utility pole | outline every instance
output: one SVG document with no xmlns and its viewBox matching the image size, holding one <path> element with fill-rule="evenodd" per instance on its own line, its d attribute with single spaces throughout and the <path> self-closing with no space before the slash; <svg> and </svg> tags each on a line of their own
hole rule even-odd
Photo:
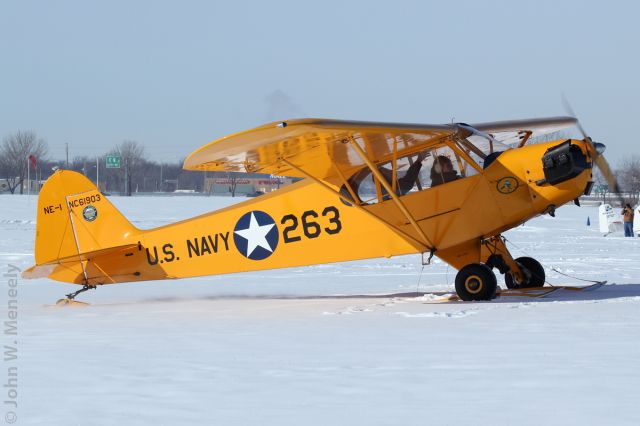
<svg viewBox="0 0 640 426">
<path fill-rule="evenodd" d="M 29 197 L 30 193 L 30 170 L 31 166 L 30 161 L 28 156 L 27 158 L 27 194 Z"/>
<path fill-rule="evenodd" d="M 67 143 L 65 143 L 66 149 L 66 168 L 68 171 L 69 167 L 69 144 Z"/>
<path fill-rule="evenodd" d="M 131 176 L 130 165 L 127 157 L 126 162 L 126 166 L 127 186 L 127 191 L 126 195 L 129 196 L 133 195 L 132 194 Z"/>
<path fill-rule="evenodd" d="M 128 163 L 128 159 L 126 157 L 125 160 L 125 170 L 124 189 L 124 195 L 127 196 L 128 180 L 128 166 L 127 168 Z"/>
<path fill-rule="evenodd" d="M 96 185 L 98 189 L 98 191 L 100 191 L 99 182 L 99 157 L 96 157 Z"/>
</svg>

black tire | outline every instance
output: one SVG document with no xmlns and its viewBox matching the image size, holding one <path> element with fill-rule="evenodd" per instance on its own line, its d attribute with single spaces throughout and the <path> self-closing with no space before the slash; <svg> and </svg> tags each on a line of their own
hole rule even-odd
<svg viewBox="0 0 640 426">
<path fill-rule="evenodd" d="M 512 289 L 519 288 L 519 284 L 518 286 L 509 271 L 504 274 L 505 285 L 508 289 Z"/>
<path fill-rule="evenodd" d="M 459 298 L 464 301 L 471 301 L 490 300 L 496 297 L 497 283 L 496 277 L 492 270 L 487 265 L 479 263 L 474 263 L 466 266 L 459 270 L 455 279 L 455 284 L 456 292 Z"/>
<path fill-rule="evenodd" d="M 520 288 L 525 288 L 540 287 L 544 286 L 546 277 L 544 269 L 538 261 L 530 257 L 520 257 L 515 260 L 524 271 L 523 271 L 527 277 L 527 281 L 519 285 L 516 284 L 509 272 L 505 273 L 505 284 L 509 289 Z"/>
</svg>

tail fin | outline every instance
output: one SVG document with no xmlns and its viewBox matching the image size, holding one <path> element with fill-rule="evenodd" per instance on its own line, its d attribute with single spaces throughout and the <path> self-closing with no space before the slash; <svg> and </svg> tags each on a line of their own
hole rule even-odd
<svg viewBox="0 0 640 426">
<path fill-rule="evenodd" d="M 35 251 L 36 266 L 25 272 L 24 276 L 30 278 L 46 276 L 62 281 L 89 284 L 89 277 L 87 273 L 87 265 L 92 258 L 101 257 L 117 252 L 128 251 L 138 246 L 138 236 L 141 232 L 130 223 L 106 198 L 91 181 L 81 174 L 70 171 L 63 170 L 55 172 L 46 182 L 39 195 L 36 228 Z"/>
</svg>

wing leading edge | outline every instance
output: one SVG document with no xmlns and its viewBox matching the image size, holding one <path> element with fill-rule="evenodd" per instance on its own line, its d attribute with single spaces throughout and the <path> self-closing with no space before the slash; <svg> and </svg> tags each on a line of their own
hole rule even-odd
<svg viewBox="0 0 640 426">
<path fill-rule="evenodd" d="M 578 120 L 573 117 L 567 117 L 561 116 L 535 119 L 515 120 L 471 124 L 473 128 L 492 135 L 497 140 L 503 143 L 510 145 L 518 144 L 529 139 L 553 133 L 576 126 Z"/>
</svg>

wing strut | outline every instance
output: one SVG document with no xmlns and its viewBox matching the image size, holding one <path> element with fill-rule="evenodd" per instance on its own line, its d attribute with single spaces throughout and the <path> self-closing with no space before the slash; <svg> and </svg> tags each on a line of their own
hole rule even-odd
<svg viewBox="0 0 640 426">
<path fill-rule="evenodd" d="M 534 133 L 531 131 L 523 131 L 518 133 L 522 133 L 522 139 L 518 145 L 518 148 L 523 147 L 527 142 L 532 135 Z"/>
<path fill-rule="evenodd" d="M 419 226 L 413 217 L 384 177 L 375 165 L 371 161 L 355 139 L 351 138 L 350 142 L 358 154 L 368 167 L 376 178 L 385 189 L 400 210 L 424 240 L 423 245 L 427 246 L 431 251 L 435 248 L 424 232 Z"/>
<path fill-rule="evenodd" d="M 346 188 L 353 199 L 354 203 L 357 203 L 358 197 L 356 193 L 354 191 L 352 187 L 343 173 L 335 163 L 334 161 L 331 161 L 332 166 L 336 172 L 337 174 L 341 179 L 345 188 Z"/>
<path fill-rule="evenodd" d="M 410 235 L 364 208 L 357 202 L 357 198 L 350 200 L 323 181 L 309 174 L 299 167 L 284 158 L 280 158 L 281 161 L 293 169 L 297 171 L 314 182 L 322 186 L 335 194 L 346 203 L 356 208 L 362 212 L 377 219 L 382 221 L 395 232 L 413 243 L 420 252 L 431 251 L 435 249 L 430 246 Z"/>
</svg>

